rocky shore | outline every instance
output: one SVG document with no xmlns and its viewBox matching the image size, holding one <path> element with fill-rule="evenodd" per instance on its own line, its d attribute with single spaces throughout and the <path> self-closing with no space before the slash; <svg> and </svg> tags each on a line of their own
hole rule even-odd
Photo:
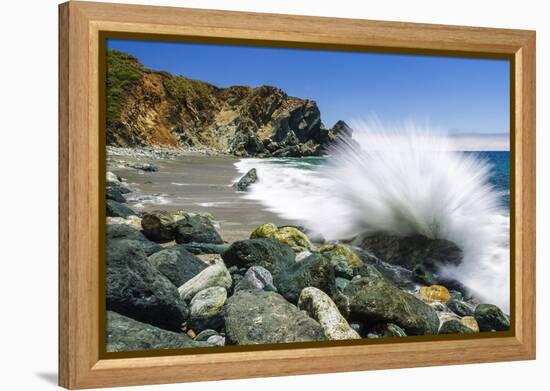
<svg viewBox="0 0 550 391">
<path fill-rule="evenodd" d="M 147 69 L 134 57 L 116 50 L 109 50 L 107 54 L 107 145 L 111 147 L 178 149 L 216 154 L 221 153 L 241 157 L 290 157 L 319 156 L 325 153 L 330 146 L 342 139 L 351 142 L 352 131 L 344 121 L 338 121 L 331 127 L 326 127 L 321 120 L 321 113 L 315 101 L 290 96 L 278 88 L 264 85 L 256 87 L 236 86 L 221 88 L 203 81 L 191 79 L 166 72 Z"/>
<path fill-rule="evenodd" d="M 479 303 L 459 281 L 439 278 L 436 265 L 447 262 L 453 264 L 461 263 L 462 252 L 454 243 L 415 236 L 402 238 L 384 234 L 357 237 L 350 241 L 331 243 L 312 237 L 301 227 L 276 225 L 266 222 L 252 231 L 248 239 L 225 242 L 217 227 L 214 216 L 186 211 L 155 210 L 144 212 L 134 210 L 125 201 L 133 191 L 124 180 L 111 172 L 107 172 L 107 351 L 120 351 L 354 339 L 503 331 L 510 328 L 509 317 L 491 303 Z M 247 175 L 233 191 L 246 191 L 256 172 Z M 155 168 L 142 166 L 136 169 L 153 172 Z"/>
</svg>

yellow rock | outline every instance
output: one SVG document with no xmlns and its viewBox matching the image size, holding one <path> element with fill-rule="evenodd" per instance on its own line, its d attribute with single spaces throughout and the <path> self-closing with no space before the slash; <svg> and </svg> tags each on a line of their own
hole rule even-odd
<svg viewBox="0 0 550 391">
<path fill-rule="evenodd" d="M 460 320 L 461 323 L 472 330 L 473 332 L 477 333 L 480 331 L 479 328 L 478 324 L 474 317 L 470 316 L 466 316 L 461 319 Z"/>
<path fill-rule="evenodd" d="M 441 285 L 433 285 L 428 287 L 421 287 L 419 293 L 421 298 L 425 301 L 429 303 L 436 302 L 434 301 L 446 302 L 452 297 L 447 289 L 447 288 Z"/>
<path fill-rule="evenodd" d="M 272 238 L 274 233 L 278 230 L 277 226 L 275 226 L 275 224 L 270 223 L 266 223 L 256 228 L 252 233 L 250 237 L 250 239 L 261 238 Z"/>
<path fill-rule="evenodd" d="M 299 230 L 293 227 L 284 227 L 279 229 L 278 227 L 271 223 L 267 223 L 260 226 L 253 231 L 250 237 L 251 239 L 258 238 L 270 238 L 275 239 L 286 244 L 296 252 L 300 252 L 314 249 L 313 245 L 307 236 Z"/>
<path fill-rule="evenodd" d="M 330 257 L 339 256 L 343 256 L 346 260 L 349 266 L 353 268 L 359 267 L 359 266 L 363 265 L 363 262 L 359 256 L 352 250 L 347 246 L 343 244 L 328 244 L 321 247 L 320 250 L 321 253 Z"/>
</svg>

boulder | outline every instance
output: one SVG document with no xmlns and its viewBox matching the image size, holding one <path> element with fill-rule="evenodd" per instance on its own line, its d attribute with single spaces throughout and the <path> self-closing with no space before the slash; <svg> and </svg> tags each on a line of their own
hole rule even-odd
<svg viewBox="0 0 550 391">
<path fill-rule="evenodd" d="M 419 295 L 422 300 L 428 303 L 436 302 L 436 301 L 444 303 L 450 300 L 451 296 L 447 288 L 441 285 L 433 285 L 428 287 L 421 287 L 419 291 Z"/>
<path fill-rule="evenodd" d="M 243 176 L 239 179 L 239 181 L 233 184 L 233 187 L 239 191 L 247 191 L 250 185 L 254 183 L 258 180 L 257 172 L 255 168 L 252 168 Z"/>
<path fill-rule="evenodd" d="M 403 291 L 388 281 L 377 271 L 371 266 L 362 277 L 355 277 L 344 290 L 344 294 L 349 298 L 349 319 L 360 321 L 364 323 L 374 325 L 378 323 L 393 323 L 399 326 L 409 335 L 433 335 L 438 333 L 439 321 L 436 311 L 413 295 Z"/>
<path fill-rule="evenodd" d="M 131 241 L 135 242 L 144 251 L 146 255 L 150 255 L 163 249 L 159 244 L 149 241 L 141 232 L 129 225 L 123 224 L 107 224 L 106 234 L 107 244 L 114 241 L 120 240 Z"/>
<path fill-rule="evenodd" d="M 398 337 L 403 337 L 407 336 L 404 330 L 398 326 L 392 323 L 380 323 L 371 329 L 367 334 L 367 338 L 377 338 Z"/>
<path fill-rule="evenodd" d="M 363 265 L 363 261 L 361 259 L 351 248 L 346 245 L 338 243 L 339 244 L 327 244 L 322 246 L 319 251 L 323 255 L 332 259 L 336 257 L 343 258 L 351 269 L 359 267 Z"/>
<path fill-rule="evenodd" d="M 115 174 L 113 172 L 107 171 L 106 174 L 106 179 L 107 183 L 116 183 L 120 182 L 120 181 L 119 177 Z"/>
<path fill-rule="evenodd" d="M 183 243 L 178 245 L 185 249 L 193 254 L 220 254 L 227 250 L 230 246 L 223 244 L 201 243 L 193 242 L 188 243 Z"/>
<path fill-rule="evenodd" d="M 191 339 L 186 334 L 169 331 L 155 327 L 149 324 L 143 323 L 111 311 L 107 311 L 107 327 L 106 334 L 107 344 L 106 348 L 107 352 L 147 351 L 161 349 L 175 349 L 195 347 L 205 347 L 212 346 L 212 344 Z"/>
<path fill-rule="evenodd" d="M 194 339 L 196 341 L 207 341 L 209 337 L 213 336 L 214 335 L 218 335 L 220 334 L 216 331 L 211 329 L 205 329 L 198 333 Z"/>
<path fill-rule="evenodd" d="M 308 313 L 313 319 L 317 320 L 323 329 L 325 337 L 329 340 L 337 340 L 360 339 L 359 334 L 354 330 L 350 326 L 344 317 L 340 313 L 337 307 L 330 297 L 320 290 L 313 287 L 307 287 L 302 290 L 298 302 L 298 307 Z"/>
<path fill-rule="evenodd" d="M 473 316 L 464 316 L 460 321 L 462 324 L 470 328 L 474 333 L 478 333 L 480 331 L 479 326 L 477 322 Z"/>
<path fill-rule="evenodd" d="M 451 320 L 445 321 L 441 326 L 439 332 L 439 334 L 445 334 L 466 333 L 473 333 L 472 329 L 471 329 L 463 324 L 458 320 L 453 319 Z"/>
<path fill-rule="evenodd" d="M 412 276 L 415 281 L 425 285 L 437 285 L 438 282 L 431 271 L 430 271 L 422 264 L 418 264 L 414 266 L 412 272 Z"/>
<path fill-rule="evenodd" d="M 112 187 L 108 187 L 106 193 L 106 199 L 115 201 L 119 203 L 126 203 L 126 199 L 118 189 Z"/>
<path fill-rule="evenodd" d="M 340 277 L 336 277 L 335 280 L 336 285 L 337 289 L 342 293 L 350 282 L 350 280 L 345 278 Z"/>
<path fill-rule="evenodd" d="M 111 189 L 115 190 L 122 194 L 127 194 L 132 192 L 126 185 L 121 182 L 117 182 L 115 183 L 109 183 L 108 186 L 108 190 Z"/>
<path fill-rule="evenodd" d="M 510 322 L 508 318 L 501 309 L 494 305 L 490 304 L 480 304 L 475 308 L 474 315 L 475 319 L 479 326 L 480 331 L 506 331 L 510 329 Z"/>
<path fill-rule="evenodd" d="M 274 292 L 241 290 L 237 292 L 227 300 L 222 313 L 225 323 L 226 336 L 230 343 L 239 345 L 280 343 L 314 341 L 320 341 L 325 339 L 323 330 L 317 321 L 309 317 L 295 306 L 289 303 L 280 295 Z"/>
<path fill-rule="evenodd" d="M 212 345 L 213 346 L 225 346 L 226 340 L 226 338 L 220 335 L 212 335 L 214 336 L 210 336 L 207 340 L 207 343 Z"/>
<path fill-rule="evenodd" d="M 255 265 L 261 266 L 273 273 L 275 269 L 285 269 L 295 264 L 295 257 L 294 253 L 290 247 L 279 241 L 267 238 L 262 238 L 258 239 L 254 239 L 238 241 L 234 242 L 225 252 L 221 254 L 222 258 L 227 266 L 236 266 L 240 268 L 248 268 Z"/>
<path fill-rule="evenodd" d="M 454 299 L 450 299 L 446 304 L 449 310 L 450 310 L 460 317 L 470 316 L 470 317 L 474 315 L 474 311 L 472 307 L 466 303 L 462 301 Z"/>
<path fill-rule="evenodd" d="M 262 238 L 271 238 L 286 244 L 296 252 L 309 251 L 313 250 L 314 247 L 307 235 L 295 227 L 287 226 L 279 228 L 273 224 L 267 223 L 257 228 L 250 236 L 251 239 Z"/>
<path fill-rule="evenodd" d="M 216 286 L 199 291 L 197 294 L 196 293 L 190 303 L 190 312 L 188 326 L 195 331 L 207 329 L 217 329 L 222 326 L 223 322 L 221 315 L 221 311 L 227 298 L 227 292 L 225 288 Z"/>
<path fill-rule="evenodd" d="M 222 244 L 224 243 L 221 237 L 208 217 L 201 215 L 187 215 L 187 216 L 177 221 L 176 225 L 175 236 L 176 241 L 178 244 L 196 242 L 201 243 Z"/>
<path fill-rule="evenodd" d="M 248 269 L 244 275 L 234 287 L 234 292 L 241 290 L 252 290 L 256 289 L 263 290 L 269 290 L 273 291 L 277 289 L 273 286 L 273 279 L 271 273 L 266 269 L 260 266 L 253 266 Z"/>
<path fill-rule="evenodd" d="M 198 292 L 211 287 L 222 287 L 228 290 L 232 285 L 232 279 L 230 274 L 225 265 L 220 263 L 208 267 L 182 285 L 178 289 L 181 298 L 186 301 L 190 301 Z"/>
<path fill-rule="evenodd" d="M 116 217 L 127 218 L 136 214 L 132 209 L 125 205 L 116 201 L 110 200 L 112 199 L 107 199 L 106 204 L 106 210 L 107 216 L 112 217 Z"/>
<path fill-rule="evenodd" d="M 159 167 L 150 163 L 134 162 L 129 162 L 131 163 L 126 163 L 126 166 L 130 168 L 147 172 L 157 172 L 161 169 Z"/>
<path fill-rule="evenodd" d="M 170 330 L 179 331 L 188 314 L 188 309 L 186 305 L 180 298 L 176 287 L 150 263 L 137 241 L 123 240 L 107 241 L 107 291 L 106 295 L 107 303 L 107 310 L 111 310 L 139 321 Z"/>
<path fill-rule="evenodd" d="M 142 228 L 146 236 L 151 240 L 159 242 L 166 242 L 174 240 L 176 236 L 176 224 L 172 216 L 169 212 L 157 210 L 158 211 L 146 212 L 142 218 Z"/>
<path fill-rule="evenodd" d="M 184 249 L 182 248 L 175 248 L 168 248 L 149 256 L 149 262 L 154 266 L 177 287 L 182 285 L 189 280 L 194 277 L 207 267 L 207 264 Z"/>
<path fill-rule="evenodd" d="M 462 250 L 454 243 L 446 240 L 438 239 L 431 239 L 421 235 L 415 235 L 404 237 L 400 237 L 387 234 L 374 234 L 376 235 L 358 236 L 352 241 L 352 245 L 365 249 L 381 260 L 391 264 L 401 266 L 411 270 L 418 264 L 422 264 L 429 270 L 436 271 L 438 265 L 445 264 L 457 265 L 461 263 L 463 256 Z"/>
<path fill-rule="evenodd" d="M 277 291 L 292 303 L 297 303 L 302 290 L 307 287 L 314 287 L 320 289 L 332 297 L 337 293 L 334 270 L 329 260 L 317 253 L 315 253 L 300 262 L 295 263 L 286 268 L 276 268 L 273 273 L 274 284 L 277 288 Z"/>
</svg>

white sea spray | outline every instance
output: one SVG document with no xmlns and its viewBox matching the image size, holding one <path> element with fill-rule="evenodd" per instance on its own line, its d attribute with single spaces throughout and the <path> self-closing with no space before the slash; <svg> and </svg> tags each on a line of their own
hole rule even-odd
<svg viewBox="0 0 550 391">
<path fill-rule="evenodd" d="M 460 266 L 445 266 L 439 270 L 443 276 L 457 279 L 470 288 L 479 300 L 496 304 L 509 311 L 509 212 L 501 206 L 501 194 L 489 184 L 492 166 L 477 154 L 459 152 L 453 139 L 442 132 L 409 124 L 388 129 L 379 123 L 352 123 L 355 140 L 359 142 L 360 148 L 348 143 L 340 143 L 330 151 L 325 164 L 315 170 L 305 168 L 298 158 L 294 164 L 282 164 L 276 159 L 244 159 L 236 164 L 239 171 L 243 174 L 253 167 L 257 168 L 259 181 L 253 184 L 245 197 L 261 201 L 270 210 L 287 219 L 291 219 L 330 240 L 350 238 L 358 234 L 382 231 L 402 236 L 421 234 L 431 238 L 447 239 L 459 245 L 465 254 Z"/>
</svg>

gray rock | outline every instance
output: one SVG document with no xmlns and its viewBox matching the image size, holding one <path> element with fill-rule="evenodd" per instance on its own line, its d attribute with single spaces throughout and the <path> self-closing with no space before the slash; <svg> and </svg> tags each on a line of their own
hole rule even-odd
<svg viewBox="0 0 550 391">
<path fill-rule="evenodd" d="M 211 287 L 222 287 L 228 290 L 232 285 L 232 279 L 230 273 L 222 263 L 210 266 L 203 270 L 197 275 L 178 288 L 179 293 L 181 298 L 186 301 L 190 301 L 198 292 Z"/>
<path fill-rule="evenodd" d="M 146 351 L 161 349 L 175 349 L 195 347 L 204 347 L 213 346 L 211 343 L 195 341 L 185 334 L 164 330 L 145 323 L 140 322 L 111 311 L 107 311 L 107 329 L 106 334 L 107 342 L 106 351 L 111 352 Z"/>
<path fill-rule="evenodd" d="M 188 309 L 186 305 L 180 298 L 176 287 L 150 263 L 137 241 L 119 240 L 107 242 L 107 309 L 132 318 L 136 320 L 170 330 L 179 331 L 183 322 L 187 319 Z"/>
<path fill-rule="evenodd" d="M 296 304 L 302 290 L 307 287 L 313 287 L 318 288 L 331 296 L 336 295 L 336 286 L 334 270 L 329 260 L 317 253 L 315 253 L 300 262 L 296 262 L 288 267 L 284 268 L 276 268 L 273 273 L 274 284 L 277 288 L 278 292 L 282 295 L 289 301 Z"/>
<path fill-rule="evenodd" d="M 362 277 L 354 278 L 343 292 L 349 299 L 349 315 L 350 319 L 372 324 L 381 323 L 393 323 L 399 326 L 409 335 L 432 335 L 437 334 L 439 327 L 439 320 L 436 311 L 414 296 L 401 290 L 381 276 L 382 275 L 371 266 Z"/>
<path fill-rule="evenodd" d="M 108 188 L 106 192 L 106 196 L 107 200 L 111 200 L 115 201 L 119 203 L 126 203 L 126 199 L 118 189 L 111 187 L 109 188 Z"/>
<path fill-rule="evenodd" d="M 149 256 L 149 262 L 153 265 L 177 287 L 182 285 L 205 269 L 209 265 L 182 248 L 168 248 Z"/>
<path fill-rule="evenodd" d="M 441 325 L 439 332 L 441 334 L 445 334 L 466 333 L 473 333 L 472 329 L 471 329 L 463 324 L 459 321 L 454 319 L 446 321 Z"/>
<path fill-rule="evenodd" d="M 154 253 L 162 250 L 162 248 L 159 244 L 149 241 L 141 232 L 134 228 L 128 225 L 124 224 L 107 224 L 106 235 L 107 243 L 117 241 L 117 240 L 134 241 L 144 251 L 146 255 L 150 255 Z"/>
<path fill-rule="evenodd" d="M 221 311 L 227 298 L 227 293 L 226 288 L 215 286 L 203 290 L 194 295 L 194 296 L 190 303 L 190 312 L 188 326 L 195 331 L 207 329 L 217 329 L 222 326 L 223 322 L 221 315 Z"/>
<path fill-rule="evenodd" d="M 374 256 L 390 264 L 404 267 L 410 271 L 418 264 L 422 264 L 429 270 L 436 270 L 437 265 L 446 264 L 457 265 L 461 263 L 463 256 L 462 250 L 454 243 L 446 240 L 436 239 L 430 239 L 421 235 L 414 235 L 406 237 L 399 237 L 386 234 L 377 234 L 366 236 L 359 236 L 352 241 L 352 245 L 357 246 L 372 252 Z"/>
<path fill-rule="evenodd" d="M 351 280 L 345 279 L 346 278 L 337 277 L 336 276 L 335 281 L 337 289 L 341 292 L 343 292 Z"/>
<path fill-rule="evenodd" d="M 254 183 L 258 180 L 257 172 L 255 168 L 251 168 L 245 175 L 239 179 L 239 181 L 234 184 L 233 187 L 239 191 L 247 191 L 249 186 Z"/>
<path fill-rule="evenodd" d="M 157 172 L 161 169 L 157 166 L 149 163 L 134 162 L 130 162 L 132 163 L 126 163 L 127 167 L 147 172 Z"/>
<path fill-rule="evenodd" d="M 210 336 L 207 340 L 208 343 L 214 346 L 225 346 L 226 338 L 220 335 L 212 335 L 214 336 Z"/>
<path fill-rule="evenodd" d="M 112 217 L 119 217 L 126 218 L 133 215 L 137 215 L 134 211 L 127 206 L 116 201 L 109 199 L 106 202 L 106 210 L 107 216 Z"/>
<path fill-rule="evenodd" d="M 255 265 L 261 266 L 273 273 L 275 269 L 285 269 L 295 264 L 295 256 L 293 250 L 287 245 L 277 240 L 269 238 L 261 238 L 259 239 L 254 239 L 238 241 L 234 242 L 222 255 L 225 264 L 229 266 L 236 266 L 240 268 L 248 268 Z"/>
<path fill-rule="evenodd" d="M 316 341 L 325 340 L 322 327 L 317 322 L 306 315 L 296 307 L 288 302 L 280 295 L 274 292 L 256 291 L 239 291 L 228 299 L 223 310 L 223 315 L 225 323 L 226 336 L 230 343 L 240 345 Z"/>
<path fill-rule="evenodd" d="M 205 329 L 198 333 L 194 339 L 196 341 L 207 341 L 209 337 L 216 335 L 216 336 L 220 334 L 216 331 L 211 329 Z"/>
<path fill-rule="evenodd" d="M 273 285 L 273 279 L 271 273 L 266 269 L 260 266 L 251 266 L 247 271 L 242 279 L 235 285 L 234 292 L 240 290 L 244 290 L 257 289 L 262 290 L 267 287 L 269 291 Z"/>
<path fill-rule="evenodd" d="M 159 242 L 167 242 L 175 239 L 176 233 L 176 225 L 172 215 L 169 212 L 158 210 L 157 211 L 147 212 L 143 215 L 141 223 L 144 234 L 151 240 Z"/>
<path fill-rule="evenodd" d="M 221 237 L 213 225 L 209 218 L 199 215 L 188 215 L 177 221 L 176 225 L 175 236 L 176 241 L 178 244 L 185 243 L 190 243 L 194 242 L 199 243 L 222 244 L 224 243 Z"/>
<path fill-rule="evenodd" d="M 494 305 L 490 304 L 481 304 L 475 307 L 474 316 L 478 323 L 480 331 L 506 331 L 510 329 L 510 322 L 508 318 L 501 309 Z"/>
<path fill-rule="evenodd" d="M 352 329 L 344 317 L 340 313 L 337 307 L 330 297 L 320 290 L 313 287 L 308 287 L 303 289 L 300 295 L 298 303 L 298 307 L 308 313 L 313 319 L 317 320 L 323 329 L 325 337 L 330 340 L 335 340 L 360 339 L 359 333 Z"/>
<path fill-rule="evenodd" d="M 188 243 L 184 243 L 177 245 L 183 247 L 188 251 L 193 254 L 220 254 L 227 250 L 230 246 L 223 244 L 201 243 L 193 242 Z"/>
</svg>

